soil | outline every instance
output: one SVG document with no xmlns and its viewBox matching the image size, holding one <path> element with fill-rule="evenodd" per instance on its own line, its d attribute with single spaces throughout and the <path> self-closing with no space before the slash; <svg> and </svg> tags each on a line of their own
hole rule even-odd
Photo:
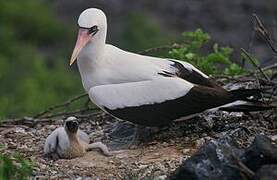
<svg viewBox="0 0 277 180">
<path fill-rule="evenodd" d="M 138 147 L 131 147 L 131 149 L 122 150 L 111 157 L 107 157 L 96 151 L 88 152 L 85 156 L 69 160 L 65 159 L 56 160 L 50 160 L 44 157 L 43 156 L 43 147 L 46 137 L 56 128 L 62 125 L 62 120 L 56 120 L 54 123 L 46 125 L 38 125 L 32 128 L 22 125 L 5 126 L 0 129 L 0 142 L 5 146 L 1 151 L 5 153 L 19 152 L 24 157 L 33 161 L 35 165 L 35 176 L 40 179 L 55 179 L 89 177 L 104 179 L 119 179 L 135 176 L 139 177 L 156 176 L 161 176 L 173 171 L 182 161 L 184 155 L 182 146 L 176 146 L 171 143 L 162 143 L 153 141 L 147 144 L 142 145 Z M 81 124 L 81 129 L 85 129 L 88 133 L 96 130 L 92 128 L 90 132 L 89 129 L 90 123 L 86 122 Z M 185 154 L 190 154 L 190 152 L 186 150 Z"/>
</svg>

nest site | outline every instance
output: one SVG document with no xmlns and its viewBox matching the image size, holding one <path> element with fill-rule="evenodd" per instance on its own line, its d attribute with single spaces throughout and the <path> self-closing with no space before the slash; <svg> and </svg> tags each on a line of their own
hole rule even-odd
<svg viewBox="0 0 277 180">
<path fill-rule="evenodd" d="M 31 161 L 33 165 L 33 176 L 39 179 L 88 179 L 92 178 L 111 179 L 167 179 L 185 160 L 189 158 L 202 147 L 205 143 L 222 138 L 227 136 L 232 138 L 241 148 L 247 148 L 252 142 L 257 134 L 263 134 L 268 136 L 277 144 L 277 115 L 276 108 L 272 110 L 259 112 L 247 113 L 229 113 L 221 111 L 206 112 L 187 120 L 175 122 L 142 140 L 138 140 L 130 146 L 130 139 L 119 138 L 128 134 L 131 138 L 134 129 L 134 125 L 116 120 L 103 112 L 91 104 L 86 93 L 69 100 L 62 104 L 55 105 L 31 117 L 27 117 L 16 119 L 9 119 L 1 121 L 0 128 L 0 141 L 3 146 L 0 150 L 0 153 L 8 155 L 18 153 L 24 158 Z M 91 142 L 100 141 L 108 145 L 109 148 L 120 150 L 118 154 L 108 157 L 103 156 L 100 152 L 94 151 L 87 152 L 85 156 L 69 160 L 64 159 L 54 160 L 48 159 L 43 156 L 43 148 L 45 140 L 49 134 L 58 127 L 62 126 L 64 121 L 69 116 L 74 116 L 78 118 L 80 124 L 79 128 L 88 134 Z M 227 89 L 250 88 L 259 88 L 264 90 L 262 101 L 266 104 L 277 106 L 277 63 L 261 69 L 253 60 L 246 51 L 242 50 L 255 68 L 252 72 L 246 75 L 234 77 L 222 76 L 224 77 L 215 77 L 216 81 Z M 275 54 L 277 52 L 268 32 L 258 18 L 256 17 L 255 31 L 266 41 Z M 121 123 L 124 128 L 114 133 L 116 138 L 110 136 L 106 133 L 114 126 Z M 148 128 L 144 132 L 148 134 Z M 155 48 L 148 51 L 158 50 Z"/>
</svg>

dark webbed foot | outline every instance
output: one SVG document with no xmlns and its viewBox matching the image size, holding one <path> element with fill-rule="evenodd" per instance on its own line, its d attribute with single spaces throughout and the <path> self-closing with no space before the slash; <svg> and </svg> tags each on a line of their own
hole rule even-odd
<svg viewBox="0 0 277 180">
<path fill-rule="evenodd" d="M 109 148 L 113 150 L 126 149 L 132 146 L 137 145 L 143 142 L 149 141 L 153 135 L 157 132 L 157 128 L 147 127 L 139 125 L 137 125 L 127 122 L 118 122 L 110 126 L 109 126 L 105 132 L 106 136 L 109 140 L 110 141 L 106 144 L 110 147 Z"/>
<path fill-rule="evenodd" d="M 46 159 L 54 160 L 55 161 L 61 158 L 58 154 L 59 153 L 52 152 L 54 153 L 43 154 L 43 157 Z"/>
</svg>

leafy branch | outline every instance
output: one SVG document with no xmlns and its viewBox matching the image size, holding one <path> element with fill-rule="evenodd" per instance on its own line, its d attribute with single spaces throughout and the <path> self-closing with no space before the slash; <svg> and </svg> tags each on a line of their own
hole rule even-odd
<svg viewBox="0 0 277 180">
<path fill-rule="evenodd" d="M 209 44 L 211 37 L 200 29 L 195 30 L 197 31 L 191 32 L 185 32 L 182 34 L 185 44 L 181 46 L 177 47 L 173 47 L 169 52 L 169 56 L 172 58 L 188 62 L 192 64 L 204 72 L 210 75 L 217 75 L 221 74 L 226 75 L 239 75 L 245 73 L 245 70 L 238 64 L 231 61 L 231 57 L 233 49 L 229 47 L 220 47 L 217 43 L 213 44 L 212 50 L 206 53 L 203 52 L 203 48 Z"/>
</svg>

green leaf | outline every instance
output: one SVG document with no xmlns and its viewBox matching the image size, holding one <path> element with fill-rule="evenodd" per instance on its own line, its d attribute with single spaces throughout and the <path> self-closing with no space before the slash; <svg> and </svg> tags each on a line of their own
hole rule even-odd
<svg viewBox="0 0 277 180">
<path fill-rule="evenodd" d="M 188 62 L 195 66 L 205 73 L 212 75 L 222 74 L 231 75 L 236 75 L 244 73 L 244 69 L 237 64 L 231 61 L 231 57 L 233 49 L 229 47 L 221 47 L 218 43 L 214 43 L 211 50 L 207 53 L 203 53 L 203 47 L 208 45 L 210 38 L 209 34 L 205 33 L 200 29 L 195 30 L 197 31 L 191 32 L 186 32 L 182 33 L 184 44 L 182 44 L 180 48 L 174 48 L 169 51 L 169 56 L 174 59 L 178 59 L 179 60 Z"/>
</svg>

